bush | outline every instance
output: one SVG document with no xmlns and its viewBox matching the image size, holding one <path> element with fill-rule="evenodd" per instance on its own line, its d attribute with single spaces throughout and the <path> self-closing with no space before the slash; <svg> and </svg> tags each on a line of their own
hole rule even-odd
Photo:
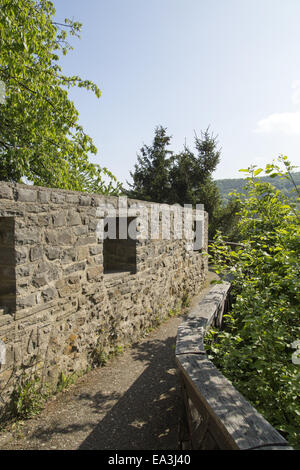
<svg viewBox="0 0 300 470">
<path fill-rule="evenodd" d="M 299 271 L 300 235 L 299 211 L 297 201 L 293 202 L 269 183 L 261 182 L 255 178 L 262 170 L 252 167 L 248 169 L 247 197 L 240 195 L 241 206 L 239 228 L 243 238 L 243 246 L 233 252 L 219 233 L 211 246 L 211 256 L 214 267 L 217 273 L 231 275 L 233 304 L 229 314 L 224 317 L 223 331 L 211 330 L 206 339 L 207 351 L 215 364 L 233 384 L 248 400 L 274 427 L 280 431 L 295 448 L 299 447 L 300 415 L 300 368 L 297 353 L 293 348 L 300 337 L 299 317 L 300 283 Z M 285 156 L 280 158 L 285 167 L 285 172 L 281 171 L 278 165 L 267 165 L 265 172 L 273 177 L 292 178 L 292 167 Z"/>
</svg>

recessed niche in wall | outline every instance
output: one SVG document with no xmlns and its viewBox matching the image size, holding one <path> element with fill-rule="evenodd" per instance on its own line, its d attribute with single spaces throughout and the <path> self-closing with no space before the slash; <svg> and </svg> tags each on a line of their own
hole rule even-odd
<svg viewBox="0 0 300 470">
<path fill-rule="evenodd" d="M 106 224 L 104 227 L 104 232 L 106 237 L 103 242 L 103 258 L 104 274 L 112 273 L 125 272 L 136 273 L 136 219 L 132 217 L 124 218 L 117 217 L 106 219 Z"/>
<path fill-rule="evenodd" d="M 0 217 L 0 314 L 11 313 L 15 312 L 16 308 L 16 276 L 15 272 L 16 264 L 14 242 L 15 222 L 13 217 Z"/>
<path fill-rule="evenodd" d="M 203 233 L 204 225 L 202 221 L 193 221 L 193 224 L 192 229 L 194 234 L 193 245 L 193 251 L 202 251 L 203 247 Z"/>
</svg>

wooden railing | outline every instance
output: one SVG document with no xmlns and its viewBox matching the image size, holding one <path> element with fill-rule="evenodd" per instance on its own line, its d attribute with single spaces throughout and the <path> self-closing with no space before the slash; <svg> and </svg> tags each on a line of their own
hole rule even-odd
<svg viewBox="0 0 300 470">
<path fill-rule="evenodd" d="M 191 311 L 183 323 L 179 326 L 176 347 L 176 360 L 180 375 L 185 409 L 185 415 L 182 420 L 180 428 L 180 446 L 182 450 L 190 449 L 195 450 L 238 450 L 267 449 L 293 450 L 288 443 L 246 400 L 221 373 L 207 357 L 203 344 L 205 333 L 211 325 L 220 326 L 222 321 L 222 317 L 228 306 L 228 293 L 231 285 L 227 282 L 216 284 L 210 291 Z"/>
</svg>

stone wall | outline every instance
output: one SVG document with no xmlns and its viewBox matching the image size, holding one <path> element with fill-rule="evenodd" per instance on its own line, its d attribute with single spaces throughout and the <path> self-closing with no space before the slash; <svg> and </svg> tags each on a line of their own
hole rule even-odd
<svg viewBox="0 0 300 470">
<path fill-rule="evenodd" d="M 1 403 L 7 402 L 9 396 L 23 371 L 37 373 L 44 382 L 56 385 L 60 375 L 84 370 L 96 360 L 99 355 L 135 341 L 145 330 L 164 317 L 191 293 L 196 294 L 201 288 L 207 274 L 207 257 L 200 251 L 186 251 L 184 240 L 134 240 L 134 254 L 129 248 L 128 271 L 125 264 L 118 272 L 103 271 L 103 243 L 97 238 L 96 229 L 99 219 L 96 207 L 107 202 L 118 208 L 118 198 L 0 182 L 0 340 L 6 344 L 6 362 L 0 366 Z M 207 215 L 205 221 L 205 248 L 207 245 Z M 128 207 L 132 207 L 137 201 L 127 200 Z M 113 247 L 114 253 L 120 251 L 120 247 Z M 130 265 L 136 261 L 135 269 Z"/>
</svg>

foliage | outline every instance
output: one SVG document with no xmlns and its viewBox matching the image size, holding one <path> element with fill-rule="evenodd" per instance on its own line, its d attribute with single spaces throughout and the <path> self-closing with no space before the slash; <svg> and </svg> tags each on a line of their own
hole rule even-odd
<svg viewBox="0 0 300 470">
<path fill-rule="evenodd" d="M 199 137 L 195 134 L 194 144 L 195 152 L 185 145 L 183 151 L 176 154 L 168 149 L 172 137 L 167 135 L 166 129 L 159 125 L 155 130 L 154 140 L 151 146 L 143 145 L 134 172 L 130 173 L 133 179 L 133 183 L 128 185 L 132 188 L 128 191 L 126 195 L 138 199 L 170 204 L 190 205 L 203 204 L 209 215 L 210 225 L 210 238 L 218 228 L 231 229 L 236 217 L 237 204 L 232 202 L 223 208 L 218 189 L 211 176 L 220 160 L 217 138 L 207 128 Z"/>
<path fill-rule="evenodd" d="M 104 349 L 101 343 L 99 342 L 98 342 L 95 347 L 92 351 L 91 353 L 92 365 L 96 367 L 101 367 L 105 365 L 109 359 L 109 355 Z"/>
<path fill-rule="evenodd" d="M 102 168 L 89 162 L 89 155 L 98 152 L 92 140 L 84 131 L 78 120 L 78 112 L 73 103 L 68 97 L 68 89 L 75 86 L 93 91 L 99 99 L 101 92 L 93 82 L 74 76 L 65 76 L 59 64 L 60 55 L 65 54 L 72 48 L 67 40 L 69 36 L 79 36 L 82 24 L 67 19 L 61 24 L 54 21 L 55 9 L 51 1 L 45 0 L 0 0 L 0 80 L 5 84 L 5 103 L 0 102 L 0 180 L 19 182 L 23 178 L 37 185 L 92 192 L 117 193 L 121 190 L 115 178 L 106 168 Z"/>
<path fill-rule="evenodd" d="M 167 201 L 170 188 L 168 178 L 171 162 L 170 155 L 173 153 L 167 149 L 170 143 L 171 137 L 166 134 L 166 128 L 158 125 L 155 130 L 155 135 L 151 146 L 145 145 L 141 148 L 140 153 L 137 157 L 138 162 L 135 166 L 134 172 L 130 172 L 130 174 L 133 179 L 133 184 L 128 183 L 132 189 L 126 193 L 133 198 L 155 202 L 160 202 L 162 203 Z"/>
<path fill-rule="evenodd" d="M 66 375 L 63 370 L 59 375 L 58 384 L 57 382 L 56 392 L 58 393 L 63 391 L 66 389 L 75 382 L 76 378 L 76 374 L 73 372 L 72 374 Z"/>
<path fill-rule="evenodd" d="M 244 192 L 244 188 L 246 183 L 245 179 L 241 178 L 235 178 L 231 179 L 222 179 L 214 180 L 220 192 L 221 197 L 224 204 L 228 202 L 231 198 L 230 193 L 235 192 Z M 260 178 L 260 181 L 270 183 L 278 189 L 289 198 L 296 199 L 296 194 L 293 190 L 294 185 L 290 179 L 283 179 L 279 175 L 272 178 L 269 176 L 264 176 Z M 300 186 L 300 172 L 293 172 L 293 179 L 296 185 Z"/>
<path fill-rule="evenodd" d="M 213 239 L 214 236 L 218 231 L 222 233 L 232 242 L 237 242 L 241 240 L 241 235 L 239 231 L 238 226 L 240 206 L 240 200 L 236 197 L 231 197 L 226 204 L 218 204 L 214 211 L 213 217 L 209 218 L 209 238 Z"/>
<path fill-rule="evenodd" d="M 29 377 L 23 372 L 20 378 L 20 380 L 12 394 L 11 399 L 11 413 L 13 417 L 20 419 L 27 419 L 40 413 L 44 406 L 46 400 L 48 396 L 48 392 L 43 391 L 41 386 L 39 377 Z"/>
<path fill-rule="evenodd" d="M 247 196 L 240 195 L 241 215 L 239 222 L 239 229 L 243 237 L 243 246 L 236 251 L 231 250 L 221 235 L 217 235 L 211 247 L 213 264 L 218 274 L 231 275 L 233 303 L 231 312 L 224 317 L 224 327 L 223 331 L 211 330 L 206 339 L 207 348 L 214 362 L 233 383 L 236 387 L 266 418 L 269 422 L 286 436 L 292 445 L 299 446 L 300 416 L 300 367 L 292 361 L 293 350 L 291 346 L 300 336 L 299 308 L 300 294 L 300 235 L 299 210 L 294 202 L 269 183 L 257 181 L 256 178 L 263 170 L 251 167 L 247 170 Z M 279 162 L 284 165 L 284 171 L 276 164 L 267 165 L 265 171 L 272 177 L 289 178 L 293 184 L 292 172 L 293 168 L 286 157 L 280 157 Z"/>
<path fill-rule="evenodd" d="M 186 145 L 183 151 L 173 157 L 173 164 L 170 173 L 170 183 L 171 189 L 169 199 L 169 203 L 190 204 L 194 206 L 198 203 L 202 203 L 209 215 L 210 220 L 214 219 L 216 211 L 220 204 L 220 199 L 219 192 L 211 176 L 220 160 L 220 150 L 217 149 L 217 142 L 216 137 L 209 133 L 208 129 L 202 133 L 200 138 L 195 133 L 194 147 L 195 145 L 195 152 L 191 151 Z"/>
</svg>

